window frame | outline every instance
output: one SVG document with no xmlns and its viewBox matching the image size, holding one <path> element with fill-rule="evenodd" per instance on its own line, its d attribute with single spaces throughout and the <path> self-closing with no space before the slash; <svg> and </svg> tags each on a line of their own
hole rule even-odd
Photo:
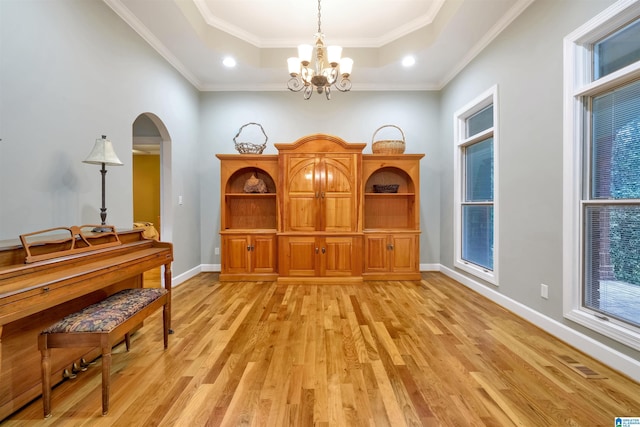
<svg viewBox="0 0 640 427">
<path fill-rule="evenodd" d="M 454 228 L 454 266 L 498 287 L 499 232 L 498 227 L 499 210 L 498 173 L 499 168 L 498 135 L 498 86 L 494 85 L 454 113 L 453 117 L 454 133 Z M 493 269 L 490 270 L 462 259 L 462 206 L 470 204 L 479 204 L 465 202 L 464 198 L 465 174 L 465 167 L 464 148 L 487 139 L 493 137 L 493 201 L 481 203 L 485 205 L 490 203 L 493 207 Z M 493 126 L 470 137 L 466 137 L 466 120 L 472 116 L 490 105 L 493 105 Z"/>
<path fill-rule="evenodd" d="M 640 18 L 640 2 L 633 0 L 620 0 L 564 38 L 563 172 L 564 179 L 563 190 L 563 314 L 565 318 L 640 351 L 640 328 L 601 314 L 583 305 L 583 268 L 586 261 L 584 247 L 585 238 L 584 205 L 602 205 L 627 204 L 630 200 L 599 200 L 591 198 L 586 192 L 589 188 L 587 180 L 591 176 L 590 163 L 590 130 L 584 118 L 586 111 L 590 111 L 590 98 L 640 78 L 640 60 L 593 81 L 592 47 L 596 42 L 625 25 Z"/>
</svg>

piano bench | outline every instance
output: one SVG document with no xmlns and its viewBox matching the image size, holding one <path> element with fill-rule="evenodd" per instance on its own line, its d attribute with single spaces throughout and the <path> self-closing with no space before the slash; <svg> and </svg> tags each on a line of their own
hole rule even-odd
<svg viewBox="0 0 640 427">
<path fill-rule="evenodd" d="M 44 416 L 48 418 L 51 414 L 51 371 L 50 348 L 100 347 L 102 356 L 102 410 L 104 416 L 108 413 L 109 405 L 111 354 L 112 346 L 124 335 L 127 352 L 130 346 L 129 332 L 151 314 L 161 307 L 163 308 L 163 323 L 164 349 L 168 347 L 170 293 L 165 288 L 137 288 L 123 290 L 66 317 L 42 331 L 38 338 L 38 346 L 41 353 L 42 387 Z"/>
</svg>

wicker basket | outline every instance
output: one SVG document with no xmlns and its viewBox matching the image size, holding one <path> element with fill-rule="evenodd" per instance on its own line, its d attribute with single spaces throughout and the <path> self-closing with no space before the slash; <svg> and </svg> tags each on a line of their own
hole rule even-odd
<svg viewBox="0 0 640 427">
<path fill-rule="evenodd" d="M 235 146 L 236 150 L 241 154 L 261 154 L 266 146 L 268 138 L 264 130 L 260 124 L 251 122 L 244 125 L 240 127 L 239 131 L 233 139 Z M 264 136 L 264 142 L 261 144 L 256 144 L 248 142 L 238 142 L 237 139 L 240 135 L 244 128 L 250 125 L 254 125 L 259 127 L 262 132 Z"/>
<path fill-rule="evenodd" d="M 372 152 L 376 154 L 403 154 L 405 150 L 405 137 L 404 133 L 400 127 L 393 125 L 384 125 L 377 129 L 374 133 L 372 137 Z M 402 140 L 382 140 L 374 141 L 376 135 L 379 131 L 386 127 L 391 127 L 395 128 L 399 130 L 402 136 Z"/>
<path fill-rule="evenodd" d="M 398 191 L 399 185 L 397 184 L 388 184 L 384 185 L 373 185 L 374 194 L 375 193 L 397 193 Z"/>
</svg>

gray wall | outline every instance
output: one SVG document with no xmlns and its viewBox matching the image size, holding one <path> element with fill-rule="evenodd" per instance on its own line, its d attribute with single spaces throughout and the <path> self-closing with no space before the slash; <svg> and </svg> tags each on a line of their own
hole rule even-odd
<svg viewBox="0 0 640 427">
<path fill-rule="evenodd" d="M 176 254 L 174 275 L 200 264 L 200 235 L 199 174 L 193 167 L 198 157 L 198 92 L 107 6 L 99 0 L 0 0 L 0 223 L 0 240 L 16 239 L 20 234 L 47 228 L 100 222 L 101 186 L 99 167 L 82 163 L 101 134 L 108 136 L 124 166 L 107 168 L 107 222 L 123 229 L 132 227 L 132 125 L 137 116 L 145 112 L 154 113 L 163 121 L 171 137 L 172 153 L 172 188 L 188 201 L 180 207 L 171 199 L 174 226 L 172 231 Z"/>
<path fill-rule="evenodd" d="M 237 153 L 232 140 L 241 126 L 249 122 L 256 122 L 262 125 L 269 139 L 265 154 L 277 154 L 273 143 L 290 143 L 303 136 L 314 133 L 326 133 L 337 136 L 349 142 L 364 142 L 368 144 L 364 151 L 371 154 L 371 140 L 374 133 L 381 125 L 394 124 L 402 128 L 406 138 L 406 153 L 426 153 L 421 163 L 421 263 L 438 263 L 440 242 L 439 219 L 439 174 L 438 147 L 440 143 L 437 132 L 439 95 L 435 92 L 367 92 L 333 93 L 331 102 L 316 94 L 309 100 L 304 100 L 301 94 L 287 91 L 254 93 L 244 92 L 227 92 L 205 93 L 201 94 L 201 145 L 203 176 L 201 200 L 202 204 L 202 264 L 220 264 L 220 256 L 214 255 L 214 249 L 220 245 L 219 231 L 220 225 L 219 161 L 214 155 L 218 153 Z M 401 134 L 393 129 L 385 128 L 378 133 L 377 138 L 399 138 Z"/>
<path fill-rule="evenodd" d="M 498 84 L 499 122 L 499 234 L 499 285 L 496 291 L 521 304 L 598 340 L 638 360 L 640 356 L 638 352 L 563 319 L 563 260 L 562 231 L 563 166 L 563 38 L 614 2 L 610 0 L 587 0 L 579 1 L 537 0 L 442 91 L 440 127 L 442 137 L 441 216 L 441 264 L 466 277 L 464 272 L 453 267 L 454 250 L 453 245 L 453 113 L 493 85 Z M 540 298 L 540 283 L 549 285 L 549 300 Z"/>
</svg>

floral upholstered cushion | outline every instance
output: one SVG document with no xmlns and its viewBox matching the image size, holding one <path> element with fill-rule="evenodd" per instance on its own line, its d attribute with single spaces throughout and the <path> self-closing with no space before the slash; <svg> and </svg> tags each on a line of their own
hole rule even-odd
<svg viewBox="0 0 640 427">
<path fill-rule="evenodd" d="M 44 334 L 53 333 L 80 332 L 109 332 L 149 304 L 168 292 L 165 288 L 137 288 L 135 289 L 126 289 L 118 292 L 99 302 L 89 306 L 78 312 L 69 315 L 43 331 Z"/>
</svg>

